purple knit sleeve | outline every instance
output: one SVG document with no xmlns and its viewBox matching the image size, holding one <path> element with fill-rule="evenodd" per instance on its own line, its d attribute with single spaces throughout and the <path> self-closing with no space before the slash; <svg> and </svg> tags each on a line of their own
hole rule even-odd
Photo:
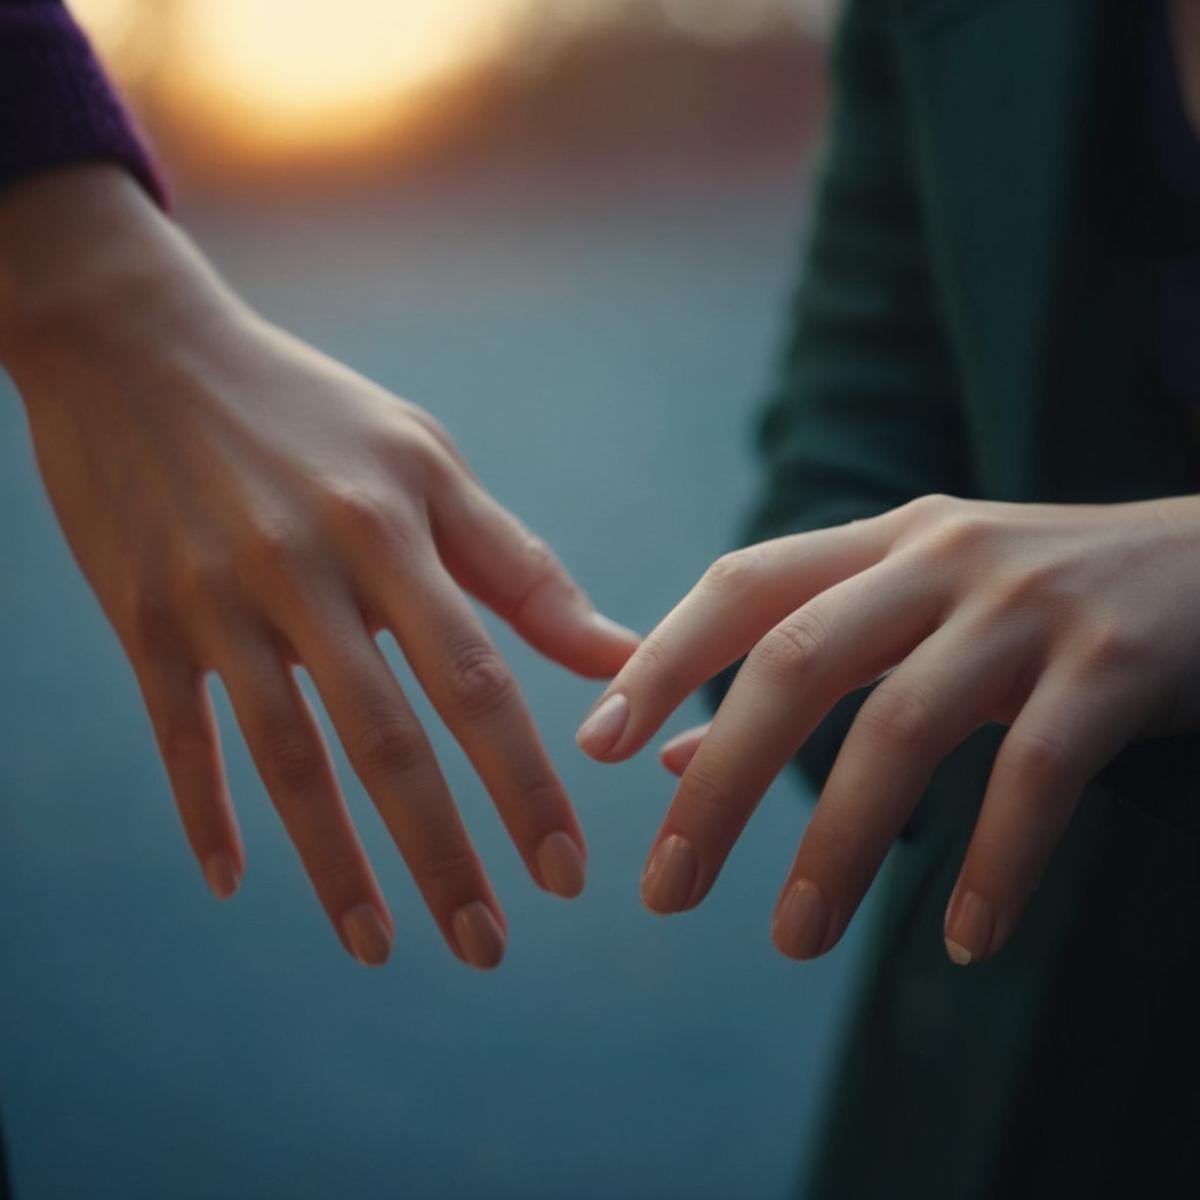
<svg viewBox="0 0 1200 1200">
<path fill-rule="evenodd" d="M 92 49 L 85 35 L 59 0 L 0 0 L 0 189 L 41 170 L 82 161 L 112 161 L 128 169 L 162 208 L 170 206 L 166 185 L 146 145 Z"/>
</svg>

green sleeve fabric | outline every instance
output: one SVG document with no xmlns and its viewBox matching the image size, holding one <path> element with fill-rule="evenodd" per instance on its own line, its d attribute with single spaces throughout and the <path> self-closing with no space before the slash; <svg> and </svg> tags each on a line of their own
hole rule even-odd
<svg viewBox="0 0 1200 1200">
<path fill-rule="evenodd" d="M 815 184 L 814 209 L 779 377 L 758 426 L 757 447 L 765 468 L 765 489 L 742 534 L 744 544 L 874 516 L 930 491 L 967 495 L 958 383 L 935 292 L 889 6 L 874 0 L 849 0 L 832 47 L 833 112 Z M 820 789 L 867 688 L 845 697 L 796 756 L 806 783 Z M 716 681 L 713 698 L 719 700 L 732 680 L 732 670 Z"/>
</svg>

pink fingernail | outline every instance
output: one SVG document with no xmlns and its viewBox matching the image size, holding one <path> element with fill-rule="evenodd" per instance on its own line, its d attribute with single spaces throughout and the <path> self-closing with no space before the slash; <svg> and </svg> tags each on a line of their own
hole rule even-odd
<svg viewBox="0 0 1200 1200">
<path fill-rule="evenodd" d="M 232 856 L 223 850 L 208 856 L 203 863 L 203 870 L 206 881 L 213 894 L 220 900 L 228 900 L 236 891 L 240 882 L 240 876 Z"/>
<path fill-rule="evenodd" d="M 381 917 L 373 907 L 367 904 L 360 904 L 348 910 L 342 917 L 341 928 L 354 956 L 365 965 L 372 966 L 382 965 L 389 957 L 391 946 L 391 937 Z"/>
<path fill-rule="evenodd" d="M 777 910 L 772 929 L 772 938 L 777 948 L 787 956 L 798 959 L 808 959 L 820 954 L 828 933 L 829 909 L 821 892 L 812 881 L 800 880 L 791 886 Z"/>
<path fill-rule="evenodd" d="M 693 891 L 697 870 L 697 856 L 691 843 L 680 835 L 670 835 L 659 847 L 652 857 L 642 877 L 640 888 L 641 898 L 646 907 L 657 914 L 666 915 L 678 912 L 686 906 Z"/>
<path fill-rule="evenodd" d="M 959 898 L 952 898 L 947 915 L 944 940 L 948 956 L 955 965 L 964 966 L 985 956 L 989 950 L 994 928 L 994 916 L 990 906 L 976 893 L 968 890 Z"/>
<path fill-rule="evenodd" d="M 544 838 L 538 848 L 536 857 L 543 884 L 549 891 L 563 898 L 574 898 L 582 892 L 585 884 L 585 866 L 583 856 L 573 839 L 566 832 L 558 831 Z"/>
<path fill-rule="evenodd" d="M 608 753 L 614 748 L 623 733 L 629 717 L 629 703 L 622 693 L 615 693 L 604 700 L 582 724 L 576 735 L 577 743 L 585 753 L 597 757 Z"/>
<path fill-rule="evenodd" d="M 501 962 L 505 949 L 505 936 L 490 909 L 482 902 L 476 901 L 462 907 L 453 915 L 452 924 L 459 948 L 465 960 L 474 967 L 485 970 L 494 968 Z"/>
</svg>

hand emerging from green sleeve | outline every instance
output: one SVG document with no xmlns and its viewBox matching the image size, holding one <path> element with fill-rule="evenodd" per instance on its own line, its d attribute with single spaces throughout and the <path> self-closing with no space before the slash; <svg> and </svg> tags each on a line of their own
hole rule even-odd
<svg viewBox="0 0 1200 1200">
<path fill-rule="evenodd" d="M 664 746 L 663 761 L 682 777 L 642 878 L 642 899 L 655 912 L 672 913 L 700 904 L 765 789 L 841 697 L 876 680 L 837 756 L 774 912 L 773 937 L 779 951 L 800 959 L 823 954 L 837 943 L 940 761 L 975 729 L 991 721 L 1008 725 L 944 921 L 948 953 L 960 965 L 992 955 L 1008 941 L 1088 782 L 1131 742 L 1200 729 L 1200 498 L 1190 496 L 1108 505 L 1017 504 L 928 496 L 874 518 L 762 543 L 721 558 L 649 636 L 605 692 L 580 730 L 579 743 L 593 758 L 618 763 L 640 750 L 687 695 L 716 673 L 748 654 L 712 723 Z"/>
</svg>

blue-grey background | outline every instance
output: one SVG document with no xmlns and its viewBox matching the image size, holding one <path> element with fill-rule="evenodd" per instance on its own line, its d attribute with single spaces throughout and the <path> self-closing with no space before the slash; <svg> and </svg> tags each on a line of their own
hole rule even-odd
<svg viewBox="0 0 1200 1200">
<path fill-rule="evenodd" d="M 511 945 L 502 969 L 486 977 L 461 966 L 446 952 L 362 791 L 341 764 L 347 791 L 398 922 L 397 950 L 385 970 L 369 973 L 343 954 L 320 912 L 219 698 L 231 784 L 248 842 L 244 890 L 226 907 L 211 900 L 184 843 L 127 664 L 61 541 L 36 475 L 17 397 L 0 382 L 0 1099 L 20 1198 L 60 1198 L 611 1197 L 782 1198 L 795 1183 L 844 1014 L 864 921 L 822 962 L 789 964 L 769 945 L 768 916 L 808 811 L 794 780 L 781 780 L 752 822 L 712 897 L 695 913 L 663 922 L 639 908 L 635 882 L 672 787 L 651 753 L 619 769 L 593 765 L 574 749 L 573 729 L 597 692 L 500 635 L 582 816 L 592 852 L 589 890 L 570 905 L 541 894 L 525 876 L 475 776 L 434 719 L 429 729 L 510 916 Z M 652 625 L 729 542 L 755 486 L 750 419 L 768 384 L 800 242 L 804 195 L 797 172 L 735 182 L 521 193 L 501 178 L 466 189 L 383 188 L 326 202 L 184 204 L 180 215 L 235 284 L 270 316 L 438 414 L 494 492 L 550 540 L 608 613 L 643 630 Z M 704 715 L 695 701 L 671 730 Z"/>
</svg>

